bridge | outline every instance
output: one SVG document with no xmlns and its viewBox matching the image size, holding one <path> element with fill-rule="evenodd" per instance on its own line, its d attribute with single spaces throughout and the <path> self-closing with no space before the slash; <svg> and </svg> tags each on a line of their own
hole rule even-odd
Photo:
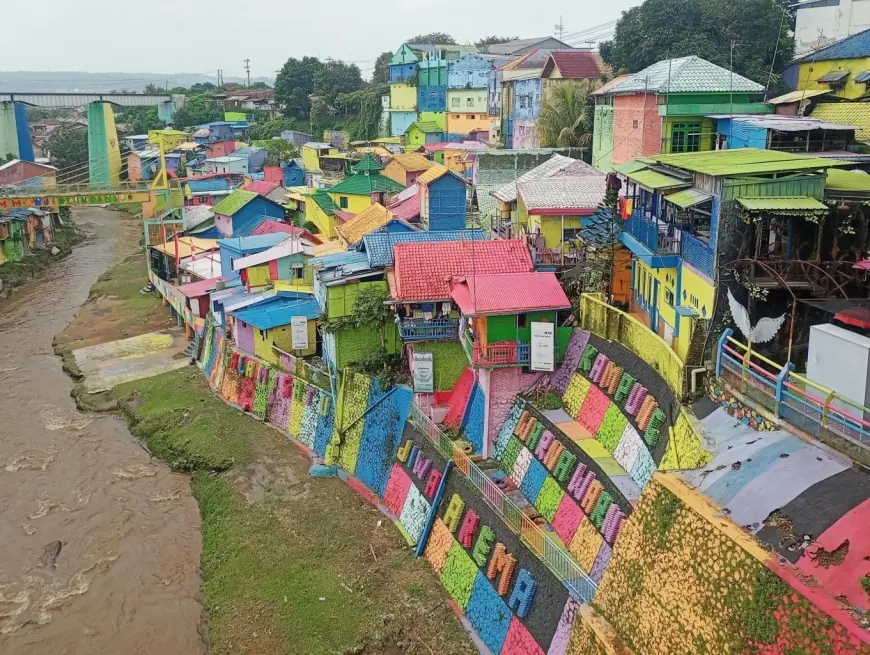
<svg viewBox="0 0 870 655">
<path fill-rule="evenodd" d="M 75 93 L 1 92 L 0 97 L 0 156 L 11 154 L 24 161 L 34 161 L 34 153 L 24 106 L 32 106 L 57 109 L 87 106 L 89 169 L 90 183 L 116 185 L 120 184 L 121 158 L 120 147 L 114 117 L 114 107 L 140 107 L 157 106 L 158 116 L 164 122 L 171 123 L 176 109 L 182 107 L 187 99 L 184 95 L 161 94 Z"/>
</svg>

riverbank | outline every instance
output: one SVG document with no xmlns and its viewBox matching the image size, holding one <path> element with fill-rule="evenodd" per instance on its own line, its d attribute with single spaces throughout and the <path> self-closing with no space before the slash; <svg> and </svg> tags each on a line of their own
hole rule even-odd
<svg viewBox="0 0 870 655">
<path fill-rule="evenodd" d="M 449 608 L 449 597 L 425 561 L 413 559 L 400 533 L 388 519 L 340 480 L 308 477 L 309 458 L 278 431 L 228 407 L 213 395 L 197 367 L 188 368 L 116 387 L 115 393 L 134 433 L 154 456 L 166 461 L 174 470 L 187 473 L 202 517 L 202 549 L 203 602 L 209 617 L 210 653 L 260 653 L 388 655 L 400 653 L 462 655 L 476 653 L 458 617 Z M 168 313 L 154 293 L 144 296 L 137 291 L 145 284 L 143 257 L 138 254 L 106 271 L 92 289 L 88 301 L 54 343 L 62 356 L 77 348 L 159 329 Z"/>
<path fill-rule="evenodd" d="M 35 249 L 19 262 L 7 262 L 0 265 L 0 299 L 4 299 L 18 287 L 36 277 L 53 265 L 71 254 L 73 247 L 84 241 L 87 235 L 73 220 L 68 219 L 63 226 L 58 225 L 53 228 L 54 242 L 48 249 Z M 52 254 L 52 248 L 57 248 L 57 254 Z"/>
</svg>

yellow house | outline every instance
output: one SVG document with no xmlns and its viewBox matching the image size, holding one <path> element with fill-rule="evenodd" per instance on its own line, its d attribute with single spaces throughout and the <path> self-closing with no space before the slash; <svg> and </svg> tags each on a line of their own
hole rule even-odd
<svg viewBox="0 0 870 655">
<path fill-rule="evenodd" d="M 310 142 L 303 145 L 300 151 L 303 162 L 303 167 L 305 171 L 316 172 L 321 171 L 319 157 L 338 154 L 338 149 L 330 144 L 315 142 Z"/>
<path fill-rule="evenodd" d="M 312 192 L 304 195 L 305 217 L 305 222 L 313 224 L 317 229 L 317 234 L 327 239 L 332 239 L 335 235 L 335 228 L 336 220 L 334 212 L 337 208 L 331 197 L 326 191 L 320 190 L 315 190 Z"/>
<path fill-rule="evenodd" d="M 333 202 L 340 210 L 358 214 L 375 203 L 385 205 L 389 204 L 389 196 L 405 189 L 403 185 L 382 174 L 384 167 L 375 157 L 369 155 L 352 167 L 354 175 L 326 190 Z"/>
<path fill-rule="evenodd" d="M 391 158 L 384 169 L 383 174 L 392 180 L 406 187 L 414 183 L 419 175 L 433 166 L 434 163 L 421 154 L 417 153 L 406 153 L 408 154 L 397 155 Z"/>
<path fill-rule="evenodd" d="M 829 94 L 844 99 L 858 99 L 868 92 L 868 83 L 870 83 L 870 33 L 865 31 L 846 38 L 792 62 L 783 74 L 785 80 L 795 91 L 825 91 Z"/>
<path fill-rule="evenodd" d="M 517 218 L 520 226 L 525 226 L 530 233 L 539 233 L 543 239 L 543 247 L 549 250 L 559 249 L 563 244 L 576 238 L 581 230 L 589 224 L 605 195 L 606 177 L 597 172 L 580 177 L 573 177 L 534 179 L 517 184 Z"/>
<path fill-rule="evenodd" d="M 466 135 L 476 130 L 482 130 L 489 131 L 490 127 L 490 119 L 485 110 L 483 113 L 447 113 L 447 132 L 450 134 L 459 134 Z"/>
<path fill-rule="evenodd" d="M 416 111 L 417 105 L 417 87 L 406 84 L 392 84 L 390 87 L 390 109 L 393 111 Z"/>
</svg>

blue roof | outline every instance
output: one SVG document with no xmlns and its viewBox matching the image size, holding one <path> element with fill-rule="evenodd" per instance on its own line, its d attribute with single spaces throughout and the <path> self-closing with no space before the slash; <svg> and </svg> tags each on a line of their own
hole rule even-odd
<svg viewBox="0 0 870 655">
<path fill-rule="evenodd" d="M 365 252 L 347 251 L 311 259 L 309 263 L 314 268 L 319 279 L 325 284 L 329 284 L 370 271 L 372 267 Z"/>
<path fill-rule="evenodd" d="M 226 179 L 216 178 L 217 179 L 197 180 L 192 180 L 187 182 L 188 185 L 191 192 L 200 192 L 219 191 L 230 190 L 231 188 Z"/>
<path fill-rule="evenodd" d="M 290 324 L 292 316 L 304 316 L 309 320 L 317 319 L 321 312 L 318 302 L 311 295 L 301 299 L 295 298 L 275 297 L 237 311 L 230 312 L 235 318 L 262 330 L 266 330 Z"/>
<path fill-rule="evenodd" d="M 435 242 L 473 240 L 479 241 L 486 240 L 486 232 L 481 229 L 472 229 L 468 230 L 430 231 L 402 232 L 381 232 L 366 234 L 357 247 L 366 252 L 371 268 L 393 266 L 393 253 L 394 247 L 397 243 L 418 242 Z"/>
<path fill-rule="evenodd" d="M 253 146 L 246 146 L 235 149 L 229 156 L 242 157 L 246 157 L 250 158 L 254 154 L 265 150 L 265 148 Z"/>
<path fill-rule="evenodd" d="M 253 250 L 271 248 L 289 236 L 285 233 L 276 233 L 260 235 L 225 238 L 218 240 L 218 246 L 228 247 L 242 252 Z"/>
<path fill-rule="evenodd" d="M 793 63 L 802 62 L 863 58 L 870 57 L 870 29 L 866 30 L 845 38 L 822 49 L 795 60 Z"/>
</svg>

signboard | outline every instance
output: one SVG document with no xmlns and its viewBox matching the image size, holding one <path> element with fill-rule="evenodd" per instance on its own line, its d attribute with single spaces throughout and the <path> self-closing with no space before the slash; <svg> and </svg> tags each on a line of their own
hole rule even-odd
<svg viewBox="0 0 870 655">
<path fill-rule="evenodd" d="M 531 336 L 530 369 L 534 371 L 543 371 L 550 372 L 554 371 L 554 366 L 555 350 L 554 346 L 555 336 L 555 326 L 553 323 L 531 322 Z"/>
<path fill-rule="evenodd" d="M 291 341 L 292 349 L 297 350 L 306 350 L 309 348 L 308 337 L 308 319 L 304 316 L 291 316 Z"/>
<path fill-rule="evenodd" d="M 68 195 L 25 196 L 19 197 L 0 197 L 0 209 L 32 208 L 43 209 L 57 209 L 61 207 L 95 205 L 125 203 L 138 203 L 147 202 L 150 198 L 150 193 L 145 191 L 137 192 L 108 193 L 96 194 Z"/>
<path fill-rule="evenodd" d="M 434 392 L 434 368 L 433 353 L 414 352 L 414 369 L 413 373 L 414 391 L 421 393 L 430 393 Z"/>
</svg>

